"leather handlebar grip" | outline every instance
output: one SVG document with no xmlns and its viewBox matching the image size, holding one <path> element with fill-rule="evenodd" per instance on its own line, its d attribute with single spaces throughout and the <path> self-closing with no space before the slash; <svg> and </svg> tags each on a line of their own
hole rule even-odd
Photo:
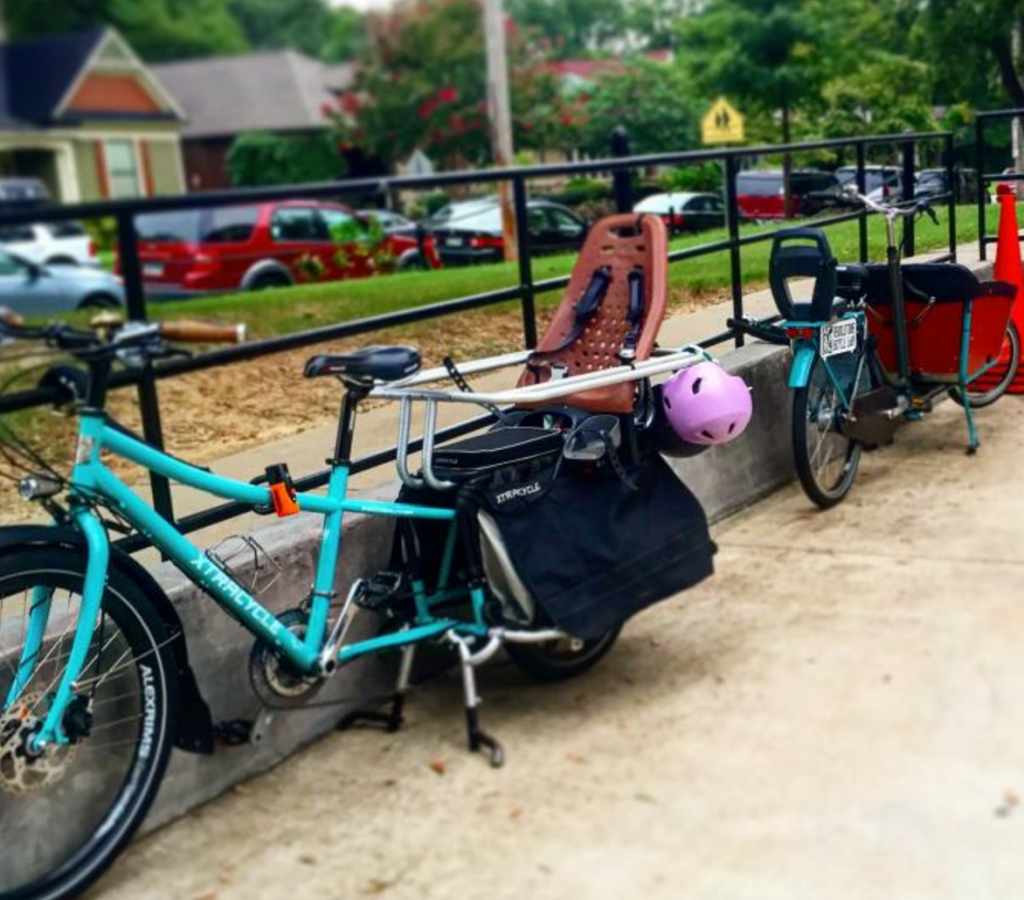
<svg viewBox="0 0 1024 900">
<path fill-rule="evenodd" d="M 12 310 L 6 307 L 0 306 L 0 323 L 12 327 L 17 327 L 24 324 L 24 319 Z"/>
<path fill-rule="evenodd" d="M 246 338 L 246 328 L 244 324 L 224 326 L 192 321 L 169 321 L 161 324 L 161 336 L 168 340 L 189 343 L 243 343 Z"/>
</svg>

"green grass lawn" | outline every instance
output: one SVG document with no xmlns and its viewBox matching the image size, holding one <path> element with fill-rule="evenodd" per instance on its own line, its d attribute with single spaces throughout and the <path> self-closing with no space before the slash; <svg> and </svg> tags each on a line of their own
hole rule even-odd
<svg viewBox="0 0 1024 900">
<path fill-rule="evenodd" d="M 382 314 L 515 285 L 518 281 L 517 265 L 508 263 L 467 268 L 393 274 L 369 279 L 300 285 L 282 289 L 149 304 L 152 317 L 162 319 L 195 317 L 247 323 L 252 338 L 280 334 Z M 729 287 L 729 254 L 720 252 L 670 266 L 670 287 L 698 293 Z M 750 286 L 766 284 L 771 242 L 765 241 L 742 249 L 743 284 Z M 858 222 L 830 226 L 826 233 L 839 260 L 856 260 L 858 253 Z M 945 248 L 948 236 L 945 212 L 940 210 L 938 226 L 925 218 L 917 223 L 917 252 Z M 535 258 L 533 267 L 536 280 L 570 273 L 575 255 Z M 958 208 L 957 228 L 959 243 L 977 240 L 977 216 L 973 205 Z M 869 219 L 871 258 L 884 258 L 884 223 L 876 216 Z M 727 236 L 723 229 L 675 239 L 670 246 L 676 249 L 719 240 Z M 538 304 L 557 304 L 561 295 L 557 291 L 538 296 Z M 997 226 L 997 207 L 989 207 L 988 231 L 993 234 Z M 744 234 L 770 230 L 776 226 L 749 226 L 744 226 Z"/>
</svg>

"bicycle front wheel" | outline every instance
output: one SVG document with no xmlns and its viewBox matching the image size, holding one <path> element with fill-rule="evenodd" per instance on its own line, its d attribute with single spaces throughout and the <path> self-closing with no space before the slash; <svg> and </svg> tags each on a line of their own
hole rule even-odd
<svg viewBox="0 0 1024 900">
<path fill-rule="evenodd" d="M 1007 330 L 1000 356 L 999 367 L 1006 367 L 997 382 L 987 389 L 977 388 L 972 384 L 968 385 L 966 397 L 971 409 L 986 408 L 1004 395 L 1016 377 L 1021 360 L 1021 338 L 1014 322 L 1010 321 L 1007 325 Z M 960 405 L 964 406 L 964 395 L 958 386 L 949 390 L 950 398 Z"/>
<path fill-rule="evenodd" d="M 792 437 L 797 473 L 804 491 L 813 502 L 824 509 L 834 506 L 846 496 L 855 480 L 862 450 L 861 445 L 847 437 L 841 430 L 841 424 L 847 410 L 821 359 L 817 357 L 812 365 L 807 387 L 796 389 L 793 400 Z"/>
<path fill-rule="evenodd" d="M 79 894 L 107 868 L 141 823 L 159 787 L 172 745 L 177 696 L 175 668 L 164 625 L 138 587 L 115 569 L 111 571 L 87 657 L 61 725 L 68 743 L 54 743 L 36 753 L 31 740 L 41 727 L 63 674 L 80 614 L 85 555 L 63 548 L 35 548 L 0 558 L 0 866 L 0 900 L 59 900 Z"/>
</svg>

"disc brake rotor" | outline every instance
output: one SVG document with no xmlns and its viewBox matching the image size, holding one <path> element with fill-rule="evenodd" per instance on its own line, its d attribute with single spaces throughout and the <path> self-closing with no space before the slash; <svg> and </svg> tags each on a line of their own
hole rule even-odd
<svg viewBox="0 0 1024 900">
<path fill-rule="evenodd" d="M 30 752 L 29 745 L 32 738 L 43 726 L 43 716 L 38 714 L 43 698 L 41 694 L 26 694 L 0 717 L 0 792 L 15 796 L 21 796 L 51 787 L 64 776 L 77 751 L 77 745 L 54 743 L 38 754 Z"/>
</svg>

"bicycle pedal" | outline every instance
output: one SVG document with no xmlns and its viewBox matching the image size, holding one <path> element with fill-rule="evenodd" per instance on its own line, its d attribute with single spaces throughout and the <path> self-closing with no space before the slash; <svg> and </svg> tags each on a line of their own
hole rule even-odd
<svg viewBox="0 0 1024 900">
<path fill-rule="evenodd" d="M 372 611 L 379 611 L 385 608 L 392 599 L 398 594 L 403 582 L 403 575 L 399 572 L 381 571 L 371 578 L 364 581 L 362 589 L 355 599 L 356 604 L 361 608 Z"/>
</svg>

